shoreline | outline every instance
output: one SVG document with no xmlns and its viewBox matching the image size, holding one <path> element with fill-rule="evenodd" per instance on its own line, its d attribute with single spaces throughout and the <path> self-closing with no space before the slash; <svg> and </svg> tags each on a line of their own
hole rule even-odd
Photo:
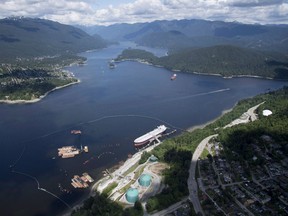
<svg viewBox="0 0 288 216">
<path fill-rule="evenodd" d="M 42 95 L 38 98 L 30 100 L 20 100 L 22 99 L 14 100 L 0 100 L 0 103 L 11 104 L 30 104 L 38 102 L 45 98 L 46 96 L 52 92 L 60 89 L 65 88 L 72 85 L 80 83 L 82 81 L 79 79 L 78 78 L 76 82 L 72 82 L 68 84 L 61 86 L 56 87 Z"/>
<path fill-rule="evenodd" d="M 84 195 L 83 198 L 79 199 L 79 201 L 75 202 L 75 205 L 71 206 L 72 208 L 68 210 L 63 212 L 61 215 L 64 216 L 69 216 L 72 214 L 73 210 L 77 210 L 77 209 L 82 207 L 84 203 L 85 200 L 92 196 L 92 197 L 96 194 L 97 188 L 97 187 L 101 181 L 108 177 L 102 176 L 89 187 L 89 192 L 88 190 L 87 195 Z M 132 166 L 140 160 L 142 153 L 142 151 L 137 151 L 130 157 L 132 158 L 127 158 L 122 165 L 117 168 L 118 169 L 113 170 L 112 174 L 118 173 L 122 173 L 128 170 L 131 166 L 125 169 L 125 167 L 132 163 L 134 164 Z M 147 147 L 144 151 L 148 151 L 148 152 L 152 150 L 157 146 L 163 142 L 160 142 L 160 143 L 152 145 Z M 116 165 L 112 165 L 109 169 L 114 167 Z"/>
<path fill-rule="evenodd" d="M 222 111 L 219 117 L 216 117 L 216 118 L 209 121 L 200 125 L 196 125 L 188 128 L 187 131 L 189 132 L 193 132 L 193 131 L 198 129 L 202 129 L 209 125 L 213 123 L 222 117 L 227 113 L 231 112 L 237 104 L 237 102 L 232 108 L 225 110 Z"/>
<path fill-rule="evenodd" d="M 156 65 L 151 63 L 144 59 L 140 59 L 136 58 L 138 59 L 125 59 L 117 60 L 114 62 L 119 63 L 127 61 L 133 61 L 138 62 L 144 64 L 151 65 L 151 66 L 164 68 L 170 71 L 175 72 L 185 73 L 198 75 L 211 76 L 216 76 L 221 77 L 224 79 L 241 78 L 251 78 L 262 79 L 280 81 L 287 81 L 287 79 L 276 79 L 271 77 L 267 77 L 254 75 L 237 75 L 225 76 L 220 74 L 206 73 L 196 72 L 191 72 L 183 71 L 176 69 L 169 69 L 164 66 L 160 65 Z"/>
<path fill-rule="evenodd" d="M 101 177 L 92 185 L 90 186 L 90 190 L 87 195 L 82 198 L 72 206 L 72 209 L 66 211 L 61 215 L 64 216 L 70 216 L 73 210 L 75 210 L 78 208 L 82 207 L 85 200 L 86 200 L 90 197 L 95 195 L 96 185 L 98 185 L 105 177 Z M 222 111 L 220 116 L 214 119 L 202 124 L 193 126 L 186 129 L 186 131 L 191 132 L 197 129 L 202 129 L 208 125 L 214 122 L 220 118 L 227 113 L 228 113 L 233 110 L 233 108 L 237 105 L 235 104 L 232 108 L 225 110 Z M 124 164 L 128 162 L 131 158 L 135 158 L 138 153 L 139 155 L 139 152 L 135 152 L 130 159 L 129 157 L 124 162 Z M 113 171 L 113 173 L 118 172 L 120 170 L 122 166 L 120 166 L 120 167 Z M 155 147 L 154 145 L 153 148 Z"/>
</svg>

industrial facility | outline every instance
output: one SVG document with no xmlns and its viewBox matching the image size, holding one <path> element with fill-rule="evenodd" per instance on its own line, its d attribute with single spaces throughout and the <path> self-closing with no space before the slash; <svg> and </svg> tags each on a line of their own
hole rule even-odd
<svg viewBox="0 0 288 216">
<path fill-rule="evenodd" d="M 139 198 L 139 191 L 135 188 L 129 188 L 126 193 L 125 198 L 126 198 L 127 202 L 131 203 L 135 203 Z"/>
</svg>

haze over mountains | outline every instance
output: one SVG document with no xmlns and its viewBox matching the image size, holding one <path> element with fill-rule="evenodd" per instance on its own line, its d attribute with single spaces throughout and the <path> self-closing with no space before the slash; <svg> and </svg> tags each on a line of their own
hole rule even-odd
<svg viewBox="0 0 288 216">
<path fill-rule="evenodd" d="M 163 21 L 156 21 L 149 23 L 123 24 L 118 24 L 107 26 L 81 27 L 83 29 L 92 34 L 96 33 L 105 39 L 117 41 L 122 40 L 131 40 L 136 42 L 140 45 L 173 49 L 192 47 L 205 47 L 219 45 L 233 45 L 248 48 L 281 52 L 288 52 L 288 25 L 251 25 L 234 22 L 230 23 L 221 21 L 189 20 L 177 20 L 167 21 Z"/>
<path fill-rule="evenodd" d="M 106 40 L 117 41 L 129 40 L 143 46 L 167 48 L 170 52 L 192 47 L 194 48 L 209 47 L 217 45 L 230 45 L 253 49 L 286 53 L 288 52 L 288 25 L 252 25 L 237 23 L 230 23 L 219 21 L 191 20 L 155 21 L 150 23 L 118 24 L 107 26 L 94 26 L 88 27 L 78 26 L 79 28 L 47 20 L 28 18 L 7 18 L 0 20 L 0 44 L 1 48 L 0 59 L 4 59 L 18 57 L 30 57 L 59 54 L 76 53 L 91 49 L 103 48 L 107 45 Z"/>
<path fill-rule="evenodd" d="M 149 54 L 131 50 L 127 52 L 123 52 L 119 59 L 141 59 L 153 64 L 160 65 L 168 69 L 184 72 L 193 72 L 207 74 L 219 74 L 226 77 L 247 75 L 250 76 L 257 76 L 276 79 L 288 79 L 288 25 L 251 25 L 233 22 L 194 20 L 173 20 L 171 21 L 156 21 L 149 23 L 123 24 L 117 24 L 109 26 L 97 26 L 84 29 L 92 34 L 96 33 L 105 39 L 117 41 L 122 40 L 128 40 L 133 41 L 139 45 L 149 47 L 164 48 L 168 50 L 168 56 L 160 58 L 153 57 Z"/>
</svg>

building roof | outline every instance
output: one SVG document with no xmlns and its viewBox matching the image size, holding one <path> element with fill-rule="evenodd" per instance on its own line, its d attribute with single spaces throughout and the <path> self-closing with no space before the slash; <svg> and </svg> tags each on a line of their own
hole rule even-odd
<svg viewBox="0 0 288 216">
<path fill-rule="evenodd" d="M 263 110 L 263 116 L 267 116 L 272 115 L 272 111 L 268 110 Z"/>
</svg>

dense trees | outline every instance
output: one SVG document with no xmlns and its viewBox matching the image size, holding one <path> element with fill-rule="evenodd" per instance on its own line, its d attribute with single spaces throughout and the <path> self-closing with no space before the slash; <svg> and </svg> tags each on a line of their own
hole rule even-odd
<svg viewBox="0 0 288 216">
<path fill-rule="evenodd" d="M 247 160 L 251 160 L 253 156 L 252 153 L 252 145 L 258 143 L 264 143 L 262 136 L 265 135 L 270 137 L 281 146 L 283 152 L 288 153 L 287 149 L 288 131 L 288 87 L 284 87 L 284 88 L 275 92 L 270 92 L 270 93 L 258 96 L 254 99 L 251 99 L 251 101 L 260 99 L 266 102 L 258 108 L 259 120 L 248 124 L 244 124 L 222 130 L 219 134 L 219 139 L 222 144 L 231 151 L 237 152 L 243 159 Z M 273 112 L 273 114 L 269 116 L 263 116 L 262 113 L 263 109 L 267 109 L 267 108 Z"/>
<path fill-rule="evenodd" d="M 156 210 L 161 210 L 168 207 L 173 204 L 179 201 L 184 197 L 188 195 L 189 191 L 188 192 L 187 180 L 189 176 L 189 169 L 191 161 L 192 156 L 191 151 L 181 150 L 177 150 L 174 148 L 169 150 L 164 153 L 164 161 L 170 165 L 170 169 L 167 169 L 164 174 L 164 183 L 166 186 L 164 190 L 159 194 L 152 198 L 148 199 L 147 203 L 146 208 L 148 212 L 152 212 Z"/>
<path fill-rule="evenodd" d="M 77 81 L 74 77 L 70 74 L 59 69 L 69 64 L 77 62 L 80 63 L 86 60 L 85 58 L 71 55 L 67 55 L 65 56 L 59 56 L 51 58 L 35 59 L 31 62 L 29 59 L 23 60 L 12 65 L 10 64 L 2 64 L 0 67 L 0 100 L 29 100 L 33 99 L 38 98 L 56 87 L 62 86 Z"/>
<path fill-rule="evenodd" d="M 288 59 L 285 55 L 277 53 L 267 52 L 248 49 L 227 45 L 216 46 L 203 48 L 191 48 L 182 50 L 167 56 L 159 57 L 159 58 L 148 52 L 141 50 L 135 50 L 131 49 L 125 50 L 118 56 L 117 60 L 132 59 L 143 60 L 155 65 L 160 65 L 170 70 L 177 70 L 184 72 L 210 74 L 218 74 L 226 77 L 246 75 L 278 79 L 288 79 L 288 68 L 287 70 Z"/>
<path fill-rule="evenodd" d="M 144 151 L 141 156 L 139 163 L 139 164 L 143 164 L 144 163 L 150 158 L 151 154 L 151 153 Z"/>
<path fill-rule="evenodd" d="M 141 203 L 137 202 L 134 205 L 134 207 L 123 210 L 121 206 L 115 202 L 110 201 L 112 200 L 107 199 L 105 195 L 96 194 L 94 197 L 91 197 L 84 201 L 83 206 L 73 211 L 71 215 L 74 216 L 136 216 L 143 215 L 143 209 Z"/>
<path fill-rule="evenodd" d="M 288 86 L 275 92 L 271 92 L 240 101 L 235 108 L 204 128 L 195 130 L 190 133 L 186 132 L 181 135 L 165 141 L 154 149 L 151 153 L 155 155 L 159 160 L 168 164 L 170 168 L 164 171 L 164 181 L 165 187 L 161 193 L 148 199 L 146 207 L 147 211 L 150 212 L 161 210 L 180 200 L 188 194 L 187 180 L 189 175 L 189 170 L 192 154 L 200 141 L 209 135 L 217 133 L 219 134 L 218 138 L 225 148 L 226 157 L 236 157 L 232 152 L 237 152 L 237 160 L 247 160 L 252 163 L 257 163 L 261 164 L 261 158 L 255 162 L 251 161 L 252 156 L 253 158 L 251 147 L 253 143 L 258 142 L 263 143 L 262 135 L 268 135 L 280 145 L 283 152 L 288 155 L 287 139 L 288 141 Z M 140 215 L 140 203 L 135 204 L 134 208 L 121 210 L 117 204 L 113 204 L 108 200 L 104 201 L 105 196 L 97 195 L 93 198 L 89 198 L 80 209 L 72 214 L 73 216 L 94 215 L 109 215 L 112 208 L 116 208 L 111 215 Z M 260 120 L 245 124 L 238 125 L 230 128 L 222 129 L 221 128 L 240 116 L 250 108 L 262 102 L 265 101 L 264 105 L 260 106 L 257 111 Z M 270 116 L 266 117 L 262 115 L 263 109 L 269 109 L 274 113 Z M 149 153 L 143 155 L 145 161 Z M 106 211 L 104 205 L 110 205 Z M 100 208 L 93 205 L 102 205 Z"/>
</svg>

